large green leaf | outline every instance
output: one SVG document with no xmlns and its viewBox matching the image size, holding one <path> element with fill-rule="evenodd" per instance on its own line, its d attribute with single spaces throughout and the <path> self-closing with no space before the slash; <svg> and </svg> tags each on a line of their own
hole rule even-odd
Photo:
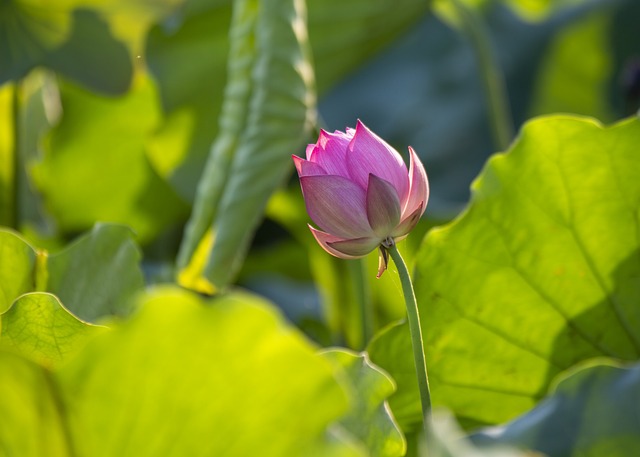
<svg viewBox="0 0 640 457">
<path fill-rule="evenodd" d="M 217 138 L 200 182 L 192 216 L 188 224 L 178 260 L 178 267 L 183 270 L 180 277 L 183 284 L 193 286 L 195 281 L 187 268 L 189 261 L 193 262 L 198 244 L 212 244 L 202 275 L 211 283 L 210 291 L 226 286 L 233 278 L 240 266 L 270 194 L 280 185 L 291 168 L 291 152 L 301 147 L 310 132 L 315 116 L 315 98 L 313 90 L 313 73 L 310 65 L 303 2 L 290 0 L 236 1 L 231 32 L 231 45 L 228 81 L 220 124 L 222 128 Z"/>
<path fill-rule="evenodd" d="M 360 354 L 340 349 L 332 349 L 320 353 L 324 357 L 344 370 L 350 385 L 352 402 L 349 413 L 342 418 L 339 423 L 364 443 L 372 456 L 383 457 L 404 456 L 406 449 L 404 438 L 386 404 L 386 399 L 395 389 L 392 379 L 377 367 L 371 363 L 366 353 Z"/>
<path fill-rule="evenodd" d="M 175 289 L 153 292 L 143 300 L 141 312 L 121 326 L 95 337 L 72 359 L 52 373 L 0 352 L 2 387 L 17 389 L 21 396 L 8 395 L 0 404 L 3 426 L 0 432 L 1 446 L 9 455 L 34 456 L 50 441 L 62 448 L 65 442 L 71 449 L 67 452 L 61 450 L 55 455 L 98 456 L 128 455 L 199 456 L 268 456 L 315 455 L 364 456 L 356 449 L 326 436 L 327 427 L 348 410 L 347 396 L 333 376 L 333 369 L 298 332 L 287 326 L 267 304 L 251 296 L 236 294 L 217 300 L 207 307 L 197 296 Z M 41 397 L 40 403 L 24 401 L 37 396 Z M 34 432 L 42 428 L 48 431 L 41 436 Z M 39 403 L 44 413 L 37 414 Z"/>
<path fill-rule="evenodd" d="M 47 263 L 47 276 L 46 289 L 59 297 L 66 307 L 77 316 L 88 321 L 94 321 L 104 316 L 127 315 L 131 310 L 131 298 L 144 287 L 144 279 L 140 267 L 141 253 L 134 240 L 132 231 L 124 226 L 99 224 L 61 252 L 49 256 Z"/>
<path fill-rule="evenodd" d="M 640 418 L 637 412 L 637 406 L 640 402 L 640 366 L 636 365 L 626 369 L 613 366 L 599 365 L 580 369 L 564 377 L 550 397 L 546 399 L 530 412 L 503 426 L 475 434 L 472 438 L 475 443 L 485 445 L 506 444 L 540 452 L 549 457 L 580 456 L 592 456 L 623 457 L 640 454 Z"/>
<path fill-rule="evenodd" d="M 607 129 L 587 118 L 559 116 L 536 119 L 527 124 L 510 152 L 493 157 L 473 186 L 474 196 L 466 213 L 452 224 L 430 232 L 419 253 L 415 285 L 420 308 L 434 404 L 448 406 L 460 417 L 476 423 L 498 423 L 529 409 L 546 393 L 550 382 L 558 373 L 589 357 L 606 356 L 635 361 L 640 356 L 639 255 L 640 162 L 637 157 L 637 145 L 640 141 L 640 121 L 632 118 Z M 390 399 L 415 412 L 419 404 L 417 392 L 410 388 L 412 368 L 406 326 L 379 337 L 378 347 L 397 345 L 404 353 L 372 349 L 372 360 L 390 373 L 398 383 L 398 394 Z M 395 412 L 399 420 L 411 423 L 411 416 Z"/>
<path fill-rule="evenodd" d="M 32 175 L 37 186 L 42 193 L 45 205 L 64 232 L 75 232 L 88 229 L 97 221 L 121 223 L 133 228 L 143 243 L 147 242 L 169 226 L 180 221 L 186 213 L 186 205 L 156 173 L 150 165 L 145 155 L 144 142 L 158 122 L 158 108 L 153 85 L 141 75 L 136 81 L 132 90 L 120 99 L 114 100 L 101 97 L 69 84 L 61 85 L 62 106 L 64 114 L 60 123 L 50 132 L 43 160 L 33 166 Z"/>
<path fill-rule="evenodd" d="M 37 250 L 14 232 L 0 229 L 0 306 L 0 312 L 4 311 L 22 294 L 34 291 L 46 291 L 55 294 L 70 311 L 83 320 L 94 321 L 106 316 L 118 315 L 123 316 L 129 314 L 132 308 L 132 297 L 142 289 L 144 282 L 139 263 L 141 255 L 129 228 L 122 226 L 97 224 L 92 231 L 84 235 L 64 249 L 54 254 L 49 254 L 43 250 Z"/>
<path fill-rule="evenodd" d="M 46 366 L 54 365 L 72 355 L 81 347 L 88 337 L 97 332 L 100 328 L 79 320 L 64 308 L 56 296 L 46 293 L 28 293 L 19 297 L 6 312 L 0 315 L 0 343 L 10 346 L 20 353 Z"/>
<path fill-rule="evenodd" d="M 94 90 L 110 94 L 124 93 L 129 86 L 132 75 L 132 63 L 126 46 L 113 37 L 106 22 L 96 11 L 88 9 L 74 9 L 80 6 L 79 2 L 46 2 L 35 0 L 4 0 L 0 5 L 0 84 L 8 81 L 21 79 L 34 67 L 44 65 Z"/>
</svg>

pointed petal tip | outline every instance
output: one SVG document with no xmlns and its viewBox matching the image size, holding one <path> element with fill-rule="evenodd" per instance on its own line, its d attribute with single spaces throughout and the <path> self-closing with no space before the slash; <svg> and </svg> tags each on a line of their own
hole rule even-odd
<svg viewBox="0 0 640 457">
<path fill-rule="evenodd" d="M 358 121 L 355 134 L 349 144 L 346 158 L 350 176 L 363 188 L 367 187 L 368 174 L 371 173 L 391 183 L 396 190 L 402 204 L 404 207 L 409 189 L 409 177 L 407 167 L 402 157 L 394 148 L 368 128 L 362 122 Z"/>
<path fill-rule="evenodd" d="M 316 149 L 316 144 L 308 144 L 305 150 L 305 155 L 307 160 L 311 160 L 312 157 L 314 153 L 315 147 Z"/>
<path fill-rule="evenodd" d="M 429 195 L 429 186 L 426 171 L 419 157 L 413 148 L 410 145 L 408 148 L 410 156 L 409 177 L 409 191 L 402 211 L 403 217 L 411 213 L 420 205 L 422 205 L 422 215 L 426 208 Z"/>
<path fill-rule="evenodd" d="M 301 163 L 303 160 L 303 159 L 296 155 L 292 154 L 292 158 L 293 162 L 299 177 L 301 176 L 301 167 L 302 167 Z"/>
<path fill-rule="evenodd" d="M 358 135 L 359 131 L 360 133 L 360 134 L 364 132 L 371 132 L 371 130 L 359 119 L 357 119 L 356 124 L 356 126 L 354 130 L 354 136 Z"/>
<path fill-rule="evenodd" d="M 295 155 L 292 155 L 295 167 L 298 174 L 299 178 L 310 176 L 325 175 L 327 174 L 323 167 L 318 164 L 301 158 Z"/>
<path fill-rule="evenodd" d="M 329 139 L 331 134 L 324 129 L 320 129 L 319 134 L 318 140 L 317 144 L 320 144 L 321 140 L 325 141 Z"/>
</svg>

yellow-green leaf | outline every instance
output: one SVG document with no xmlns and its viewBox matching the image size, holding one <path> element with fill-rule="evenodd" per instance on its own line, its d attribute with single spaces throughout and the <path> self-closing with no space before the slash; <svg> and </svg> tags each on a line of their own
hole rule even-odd
<svg viewBox="0 0 640 457">
<path fill-rule="evenodd" d="M 100 328 L 80 320 L 68 311 L 53 294 L 45 293 L 28 293 L 19 297 L 6 312 L 0 315 L 0 342 L 10 346 L 20 353 L 46 366 L 55 365 L 73 354 L 80 348 L 89 336 L 98 332 Z"/>
<path fill-rule="evenodd" d="M 623 360 L 640 359 L 640 308 L 636 300 L 640 292 L 640 179 L 640 161 L 637 153 L 640 142 L 640 120 L 633 118 L 607 128 L 591 119 L 565 116 L 550 116 L 528 122 L 508 153 L 493 156 L 473 186 L 474 195 L 467 211 L 453 223 L 429 232 L 418 255 L 415 283 L 420 310 L 434 404 L 447 406 L 468 424 L 503 422 L 532 407 L 545 395 L 552 379 L 562 371 L 586 359 L 603 355 Z M 412 372 L 411 353 L 384 349 L 395 346 L 407 348 L 408 334 L 402 327 L 379 337 L 371 360 L 389 371 L 399 384 L 398 394 L 389 401 L 405 406 L 395 414 L 408 427 L 419 408 L 418 394 L 409 378 Z"/>
</svg>

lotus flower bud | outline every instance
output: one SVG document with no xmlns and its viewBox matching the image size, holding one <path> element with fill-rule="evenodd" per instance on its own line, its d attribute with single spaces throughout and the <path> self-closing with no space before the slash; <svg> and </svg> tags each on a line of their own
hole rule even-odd
<svg viewBox="0 0 640 457">
<path fill-rule="evenodd" d="M 409 146 L 410 163 L 409 171 L 399 153 L 365 126 L 362 122 L 358 121 L 355 129 L 347 128 L 345 132 L 337 131 L 330 133 L 322 130 L 316 144 L 309 144 L 306 150 L 306 160 L 293 156 L 308 214 L 319 229 L 309 225 L 312 234 L 323 249 L 336 257 L 347 259 L 361 258 L 380 246 L 381 259 L 378 277 L 386 270 L 386 252 L 384 247 L 405 238 L 415 226 L 426 208 L 429 192 L 426 172 L 415 151 Z"/>
</svg>

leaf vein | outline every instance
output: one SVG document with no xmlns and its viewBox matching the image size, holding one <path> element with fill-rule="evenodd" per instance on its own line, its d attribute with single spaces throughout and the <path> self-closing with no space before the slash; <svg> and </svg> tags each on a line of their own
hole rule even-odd
<svg viewBox="0 0 640 457">
<path fill-rule="evenodd" d="M 533 348 L 525 345 L 509 336 L 500 330 L 491 326 L 484 322 L 465 313 L 464 312 L 461 307 L 448 300 L 438 296 L 438 299 L 448 303 L 453 309 L 457 311 L 462 318 L 481 327 L 497 336 L 513 346 L 518 348 L 539 358 L 554 367 L 562 371 L 569 367 L 562 366 L 558 364 Z"/>
<path fill-rule="evenodd" d="M 619 324 L 630 341 L 635 350 L 637 355 L 640 356 L 640 344 L 636 339 L 631 329 L 630 329 L 616 300 L 614 300 L 610 291 L 608 291 L 604 281 L 596 267 L 590 254 L 586 248 L 573 223 L 574 213 L 572 205 L 572 198 L 564 171 L 560 165 L 559 160 L 555 160 L 555 164 L 558 170 L 562 185 L 567 196 L 567 201 L 569 208 L 569 220 L 567 224 L 567 228 L 580 252 L 593 277 L 605 296 L 607 303 L 617 318 Z"/>
<path fill-rule="evenodd" d="M 599 343 L 591 338 L 588 334 L 575 324 L 564 311 L 559 303 L 549 295 L 520 269 L 514 261 L 514 256 L 505 239 L 504 229 L 495 221 L 487 215 L 484 215 L 485 219 L 494 227 L 503 244 L 505 251 L 509 254 L 510 260 L 508 267 L 518 275 L 532 291 L 538 295 L 542 300 L 542 302 L 546 302 L 565 322 L 567 326 L 576 332 L 584 341 L 595 349 L 606 355 L 614 357 L 619 357 L 616 353 L 610 349 L 603 346 Z"/>
</svg>

